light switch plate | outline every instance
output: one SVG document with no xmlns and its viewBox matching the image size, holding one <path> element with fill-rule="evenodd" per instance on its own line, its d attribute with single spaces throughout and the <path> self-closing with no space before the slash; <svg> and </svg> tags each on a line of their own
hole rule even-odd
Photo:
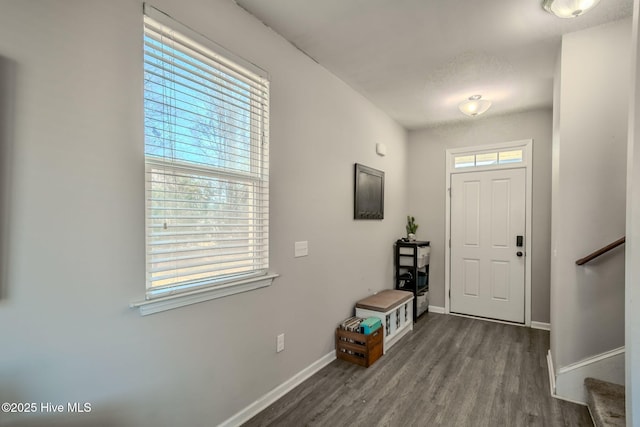
<svg viewBox="0 0 640 427">
<path fill-rule="evenodd" d="M 285 346 L 284 341 L 285 336 L 284 333 L 277 335 L 277 337 L 276 352 L 280 352 L 284 350 Z"/>
<path fill-rule="evenodd" d="M 308 241 L 300 241 L 294 243 L 294 257 L 299 257 L 308 256 Z"/>
</svg>

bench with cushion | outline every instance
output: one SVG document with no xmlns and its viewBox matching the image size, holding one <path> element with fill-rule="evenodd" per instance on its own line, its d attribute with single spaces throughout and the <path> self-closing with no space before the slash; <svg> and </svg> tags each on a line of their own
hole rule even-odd
<svg viewBox="0 0 640 427">
<path fill-rule="evenodd" d="M 384 353 L 401 338 L 407 333 L 413 329 L 413 302 L 414 297 L 412 292 L 396 290 L 384 290 L 361 300 L 356 303 L 356 316 L 364 318 L 371 317 L 375 317 L 380 318 L 384 329 L 384 343 L 383 347 Z"/>
</svg>

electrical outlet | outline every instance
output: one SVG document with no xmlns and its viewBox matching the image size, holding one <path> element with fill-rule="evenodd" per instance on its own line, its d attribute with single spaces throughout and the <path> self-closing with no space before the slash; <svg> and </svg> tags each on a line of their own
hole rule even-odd
<svg viewBox="0 0 640 427">
<path fill-rule="evenodd" d="M 276 352 L 280 352 L 284 350 L 285 346 L 284 340 L 285 336 L 283 332 L 282 334 L 278 335 L 277 338 L 277 345 Z"/>
</svg>

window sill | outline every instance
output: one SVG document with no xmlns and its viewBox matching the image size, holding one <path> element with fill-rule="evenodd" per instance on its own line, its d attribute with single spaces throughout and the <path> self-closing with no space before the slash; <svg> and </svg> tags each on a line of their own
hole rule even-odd
<svg viewBox="0 0 640 427">
<path fill-rule="evenodd" d="M 220 286 L 171 295 L 150 300 L 146 300 L 130 303 L 129 308 L 139 308 L 140 314 L 144 316 L 201 302 L 224 297 L 265 287 L 270 286 L 278 274 L 267 274 L 267 275 L 235 282 Z"/>
</svg>

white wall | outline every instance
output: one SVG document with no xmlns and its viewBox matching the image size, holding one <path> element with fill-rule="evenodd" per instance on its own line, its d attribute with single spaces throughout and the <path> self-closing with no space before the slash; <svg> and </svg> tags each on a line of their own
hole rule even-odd
<svg viewBox="0 0 640 427">
<path fill-rule="evenodd" d="M 14 62 L 7 58 L 0 55 L 0 300 L 6 292 L 7 281 L 8 253 L 8 242 L 10 193 L 11 187 L 9 183 L 12 168 L 9 160 L 12 156 L 13 125 L 14 119 L 15 102 L 14 93 L 16 68 Z"/>
<path fill-rule="evenodd" d="M 549 259 L 550 237 L 550 200 L 552 113 L 550 108 L 507 115 L 474 119 L 454 124 L 413 131 L 409 132 L 409 208 L 407 213 L 414 215 L 419 226 L 418 238 L 431 241 L 430 282 L 430 305 L 445 306 L 444 284 L 445 274 L 445 212 L 446 192 L 445 154 L 447 149 L 483 145 L 527 139 L 533 139 L 533 185 L 532 262 L 532 321 L 549 323 Z"/>
<path fill-rule="evenodd" d="M 144 295 L 144 235 L 142 103 L 142 2 L 138 0 L 101 0 L 27 1 L 0 0 L 0 55 L 16 63 L 16 99 L 13 146 L 7 287 L 0 299 L 0 402 L 92 402 L 93 412 L 85 416 L 40 415 L 41 425 L 106 425 L 129 426 L 217 425 L 334 349 L 333 327 L 352 312 L 354 301 L 374 291 L 392 286 L 392 243 L 404 233 L 407 173 L 406 132 L 369 102 L 228 0 L 156 0 L 153 4 L 223 46 L 268 71 L 272 77 L 271 124 L 271 270 L 281 275 L 271 287 L 144 317 L 127 306 Z M 356 161 L 386 171 L 384 221 L 353 221 L 353 165 Z M 37 420 L 25 415 L 3 415 L 0 424 L 34 425 Z M 309 240 L 309 257 L 293 259 L 293 243 L 298 240 Z M 286 333 L 286 351 L 275 354 L 275 336 Z M 389 153 L 385 158 L 375 155 L 375 142 L 385 142 Z"/>
<path fill-rule="evenodd" d="M 555 135 L 554 160 L 552 257 L 551 262 L 551 317 L 552 321 L 551 352 L 557 372 L 565 366 L 624 345 L 624 258 L 623 247 L 582 267 L 574 265 L 576 260 L 624 235 L 625 229 L 626 143 L 629 82 L 631 20 L 624 20 L 563 36 L 559 88 L 561 103 L 556 109 L 558 128 Z"/>
<path fill-rule="evenodd" d="M 640 0 L 635 0 L 634 5 L 631 62 L 632 76 L 631 80 L 629 126 L 627 176 L 626 242 L 625 287 L 625 352 L 626 417 L 627 425 L 635 427 L 640 426 L 640 73 L 640 37 L 639 28 Z"/>
</svg>

